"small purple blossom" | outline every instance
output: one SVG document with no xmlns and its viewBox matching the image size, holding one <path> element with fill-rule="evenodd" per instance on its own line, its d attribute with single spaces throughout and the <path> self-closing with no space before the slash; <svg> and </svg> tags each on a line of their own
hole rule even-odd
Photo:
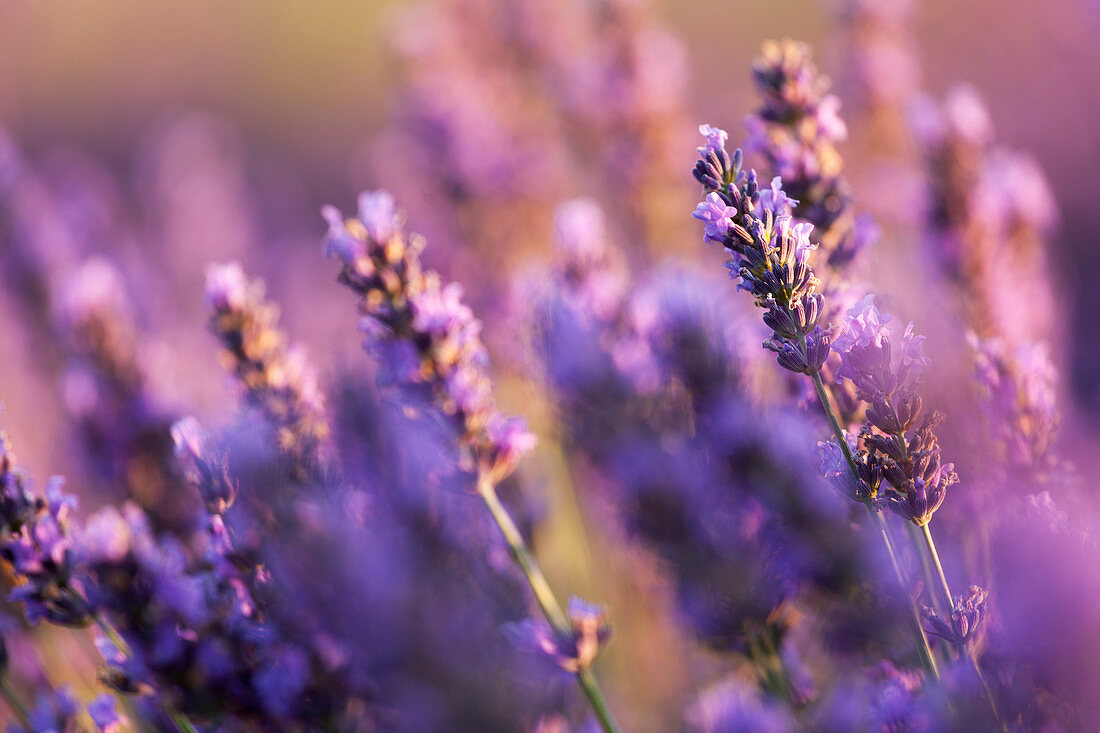
<svg viewBox="0 0 1100 733">
<path fill-rule="evenodd" d="M 116 701 L 113 695 L 107 694 L 101 694 L 88 703 L 86 708 L 89 715 L 102 733 L 121 733 L 128 720 L 116 711 Z"/>
<path fill-rule="evenodd" d="M 720 243 L 724 241 L 728 232 L 733 225 L 733 218 L 737 213 L 736 209 L 728 205 L 724 199 L 717 193 L 710 193 L 702 203 L 698 204 L 693 217 L 704 222 L 705 232 L 705 238 Z"/>
<path fill-rule="evenodd" d="M 707 157 L 710 153 L 714 153 L 718 154 L 725 151 L 725 146 L 729 136 L 725 130 L 706 124 L 699 125 L 699 132 L 707 140 L 704 146 L 697 148 L 698 154 L 702 157 Z"/>
<path fill-rule="evenodd" d="M 929 608 L 924 609 L 928 633 L 934 634 L 959 647 L 965 646 L 974 637 L 986 615 L 987 591 L 973 584 L 965 596 L 957 596 L 949 619 L 944 619 L 938 616 L 935 611 Z"/>
</svg>

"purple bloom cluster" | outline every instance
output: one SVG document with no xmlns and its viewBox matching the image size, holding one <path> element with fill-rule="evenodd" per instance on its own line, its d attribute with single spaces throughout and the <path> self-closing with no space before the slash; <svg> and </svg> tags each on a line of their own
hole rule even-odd
<svg viewBox="0 0 1100 733">
<path fill-rule="evenodd" d="M 249 282 L 239 264 L 234 262 L 209 267 L 204 299 L 210 314 L 210 328 L 223 347 L 225 365 L 240 382 L 247 402 L 261 412 L 275 434 L 274 439 L 285 459 L 290 473 L 298 481 L 304 480 L 322 469 L 324 442 L 329 432 L 323 397 L 317 383 L 315 371 L 300 348 L 287 346 L 285 334 L 278 328 L 278 307 L 264 298 L 263 282 L 257 279 Z"/>
<path fill-rule="evenodd" d="M 1015 343 L 1039 341 L 1057 333 L 1059 327 L 1055 312 L 1056 301 L 1043 244 L 1057 220 L 1057 209 L 1049 185 L 1036 163 L 1024 155 L 993 147 L 993 125 L 979 96 L 967 86 L 952 89 L 940 107 L 928 98 L 920 98 L 914 106 L 911 125 L 925 152 L 928 180 L 926 251 L 951 282 L 957 285 L 967 323 L 981 338 L 1000 337 Z"/>
<path fill-rule="evenodd" d="M 812 224 L 817 231 L 822 249 L 821 263 L 830 268 L 842 269 L 876 237 L 873 223 L 865 216 L 854 216 L 849 187 L 842 173 L 843 160 L 835 146 L 847 137 L 847 127 L 839 115 L 840 99 L 829 91 L 830 81 L 819 73 L 806 44 L 785 40 L 766 43 L 752 68 L 753 83 L 763 99 L 761 107 L 746 122 L 751 134 L 746 146 L 748 153 L 762 153 L 771 172 L 782 179 L 782 188 L 792 201 L 793 215 Z"/>
<path fill-rule="evenodd" d="M 793 222 L 789 199 L 772 189 L 765 196 L 758 184 L 755 171 L 742 171 L 740 149 L 731 158 L 724 147 L 711 147 L 712 143 L 722 144 L 722 138 L 705 125 L 701 130 L 708 136 L 708 145 L 699 149 L 703 158 L 696 164 L 694 175 L 704 186 L 708 196 L 697 207 L 693 216 L 703 222 L 706 241 L 721 244 L 731 257 L 727 265 L 732 277 L 741 278 L 739 288 L 749 291 L 755 298 L 757 305 L 765 309 L 764 321 L 774 333 L 764 346 L 775 353 L 781 367 L 796 373 L 813 374 L 819 371 L 830 353 L 830 337 L 818 324 L 825 299 L 817 291 L 818 280 L 808 262 L 816 245 L 810 242 L 811 224 Z"/>
<path fill-rule="evenodd" d="M 494 486 L 513 472 L 520 457 L 534 446 L 534 436 L 525 429 L 523 419 L 505 416 L 496 409 L 486 371 L 488 357 L 480 338 L 481 325 L 462 301 L 462 287 L 456 283 L 444 284 L 437 273 L 422 269 L 419 255 L 423 242 L 404 233 L 391 194 L 380 191 L 360 194 L 358 217 L 345 222 L 334 208 L 326 208 L 325 215 L 330 227 L 326 243 L 327 254 L 341 262 L 340 281 L 360 296 L 361 328 L 366 337 L 364 346 L 381 360 L 384 368 L 393 371 L 386 377 L 398 384 L 424 385 L 445 413 L 452 416 L 460 432 L 460 443 L 465 450 L 463 467 Z"/>
</svg>

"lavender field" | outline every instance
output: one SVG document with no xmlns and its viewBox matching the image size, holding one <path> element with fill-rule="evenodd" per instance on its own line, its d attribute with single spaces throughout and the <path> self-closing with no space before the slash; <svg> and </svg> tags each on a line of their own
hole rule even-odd
<svg viewBox="0 0 1100 733">
<path fill-rule="evenodd" d="M 6 1 L 0 16 L 0 726 L 15 732 L 712 733 L 1100 730 L 1100 500 L 1089 476 L 1100 472 L 1100 218 L 1094 192 L 1100 184 L 1100 1 L 983 4 L 973 0 L 782 0 L 758 4 L 660 0 L 428 0 L 158 4 Z"/>
</svg>

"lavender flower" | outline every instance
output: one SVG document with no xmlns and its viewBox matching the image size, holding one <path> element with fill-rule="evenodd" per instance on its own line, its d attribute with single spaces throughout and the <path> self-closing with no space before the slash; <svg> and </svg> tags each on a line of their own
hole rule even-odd
<svg viewBox="0 0 1100 733">
<path fill-rule="evenodd" d="M 300 347 L 287 347 L 285 334 L 278 327 L 278 308 L 264 298 L 263 284 L 258 279 L 248 283 L 238 262 L 209 268 L 204 299 L 211 313 L 210 328 L 224 348 L 224 362 L 241 383 L 248 403 L 262 413 L 275 432 L 274 439 L 294 479 L 301 482 L 322 469 L 323 449 L 328 430 L 324 399 L 318 387 L 316 375 Z"/>
<path fill-rule="evenodd" d="M 951 89 L 941 108 L 925 97 L 915 103 L 911 124 L 925 151 L 929 182 L 928 191 L 926 251 L 951 283 L 956 285 L 968 326 L 982 338 L 999 337 L 1014 343 L 1034 342 L 1046 338 L 1057 329 L 1055 289 L 1043 245 L 1058 215 L 1049 186 L 1038 166 L 1026 156 L 993 147 L 993 125 L 978 95 L 967 86 Z"/>
<path fill-rule="evenodd" d="M 982 392 L 982 406 L 996 438 L 999 457 L 1015 466 L 1041 474 L 1051 468 L 1053 463 L 1052 448 L 1058 425 L 1055 391 L 1056 371 L 1045 344 L 1022 344 L 1013 348 L 999 339 L 981 339 L 970 333 L 969 341 L 974 354 L 978 385 Z"/>
<path fill-rule="evenodd" d="M 75 567 L 77 562 L 69 516 L 76 503 L 76 498 L 62 493 L 63 478 L 54 476 L 48 483 L 44 496 L 33 494 L 26 485 L 26 480 L 15 467 L 15 459 L 6 435 L 0 434 L 0 482 L 3 486 L 3 496 L 0 505 L 4 512 L 4 530 L 0 535 L 0 556 L 9 563 L 20 582 L 9 595 L 10 599 L 24 604 L 28 620 L 34 624 L 43 618 L 58 624 L 78 627 L 90 624 L 92 611 L 82 593 L 80 580 Z"/>
<path fill-rule="evenodd" d="M 794 216 L 812 224 L 819 233 L 823 267 L 843 269 L 872 240 L 866 236 L 867 223 L 853 215 L 848 184 L 842 174 L 843 161 L 835 146 L 847 137 L 846 126 L 839 116 L 840 99 L 829 92 L 829 80 L 818 72 L 807 45 L 789 40 L 766 43 L 753 65 L 753 83 L 764 100 L 760 109 L 745 122 L 750 132 L 747 151 L 762 153 L 774 175 L 781 178 L 786 195 L 791 197 Z"/>
<path fill-rule="evenodd" d="M 501 532 L 516 563 L 524 573 L 546 619 L 557 636 L 569 639 L 571 621 L 559 606 L 511 516 L 496 493 L 497 485 L 514 471 L 520 457 L 535 445 L 522 420 L 504 417 L 496 408 L 486 370 L 488 357 L 479 337 L 481 326 L 461 300 L 461 287 L 454 283 L 444 285 L 437 273 L 421 269 L 419 253 L 424 244 L 393 225 L 398 219 L 390 197 L 379 193 L 364 195 L 374 204 L 365 210 L 368 220 L 355 219 L 342 222 L 339 213 L 329 206 L 322 212 L 330 227 L 326 243 L 327 255 L 341 259 L 340 281 L 359 296 L 368 352 L 400 343 L 420 366 L 396 375 L 400 385 L 413 393 L 427 393 L 457 433 L 460 467 L 475 474 L 477 490 Z M 598 647 L 598 630 L 592 631 L 586 613 L 582 625 L 571 632 L 579 647 L 575 676 L 605 731 L 615 733 L 617 729 L 596 682 L 587 666 Z M 350 237 L 363 242 L 361 249 L 346 246 Z M 376 240 L 370 232 L 389 233 L 387 240 Z M 579 663 L 582 654 L 587 663 Z"/>
<path fill-rule="evenodd" d="M 173 460 L 168 429 L 173 417 L 151 390 L 146 368 L 141 358 L 141 336 L 122 275 L 111 261 L 96 257 L 85 262 L 70 275 L 59 299 L 58 330 L 62 337 L 68 361 L 63 379 L 64 400 L 70 415 L 80 427 L 79 435 L 88 463 L 109 493 L 121 488 L 146 509 L 157 525 L 182 535 L 190 530 L 191 513 Z"/>
<path fill-rule="evenodd" d="M 931 608 L 924 608 L 925 617 L 928 623 L 927 631 L 938 636 L 959 647 L 965 646 L 974 637 L 986 615 L 986 599 L 988 594 L 983 588 L 971 585 L 966 596 L 958 596 L 955 602 L 949 619 L 940 618 Z"/>
<path fill-rule="evenodd" d="M 464 468 L 476 471 L 480 479 L 495 485 L 513 472 L 518 458 L 533 446 L 532 436 L 517 422 L 504 417 L 496 410 L 486 373 L 487 355 L 479 337 L 481 326 L 461 300 L 462 288 L 454 283 L 444 285 L 437 273 L 421 269 L 419 253 L 423 243 L 396 227 L 397 217 L 392 198 L 383 192 L 365 193 L 359 198 L 372 203 L 360 212 L 369 218 L 341 221 L 339 213 L 330 207 L 324 211 L 330 227 L 326 245 L 327 255 L 341 259 L 340 281 L 361 296 L 360 308 L 363 314 L 361 329 L 366 333 L 365 347 L 371 352 L 400 344 L 410 347 L 418 367 L 393 376 L 397 379 L 426 387 L 443 411 L 452 417 L 460 432 L 460 443 L 465 449 Z M 355 239 L 362 245 L 355 251 L 346 243 Z M 375 239 L 370 232 L 389 234 L 385 239 Z"/>
<path fill-rule="evenodd" d="M 599 650 L 609 639 L 611 631 L 602 609 L 573 596 L 570 600 L 567 612 L 572 628 L 568 636 L 562 639 L 546 622 L 528 619 L 508 629 L 514 643 L 545 655 L 557 665 L 566 671 L 575 674 L 591 666 Z"/>
<path fill-rule="evenodd" d="M 87 704 L 86 710 L 96 726 L 104 733 L 121 733 L 128 720 L 117 711 L 115 698 L 108 694 L 101 694 Z"/>
<path fill-rule="evenodd" d="M 699 204 L 692 216 L 704 222 L 705 240 L 722 244 L 731 257 L 726 267 L 741 280 L 739 287 L 752 293 L 758 306 L 767 309 L 763 320 L 773 330 L 773 337 L 764 343 L 766 349 L 776 352 L 779 365 L 793 372 L 816 374 L 830 353 L 830 336 L 818 324 L 824 299 L 816 290 L 818 281 L 809 263 L 809 257 L 816 246 L 808 239 L 813 226 L 793 223 L 790 214 L 778 215 L 763 205 L 755 173 L 741 171 L 741 153 L 732 156 L 704 148 L 708 155 L 696 165 L 694 175 L 707 189 L 706 200 Z M 767 201 L 776 201 L 774 191 Z"/>
</svg>

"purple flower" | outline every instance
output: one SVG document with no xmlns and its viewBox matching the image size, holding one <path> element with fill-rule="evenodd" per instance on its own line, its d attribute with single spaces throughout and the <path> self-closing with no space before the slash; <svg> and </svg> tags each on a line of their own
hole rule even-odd
<svg viewBox="0 0 1100 733">
<path fill-rule="evenodd" d="M 869 294 L 854 307 L 841 317 L 840 332 L 834 337 L 833 348 L 840 354 L 842 363 L 836 377 L 851 379 L 862 399 L 872 403 L 889 399 L 899 393 L 903 395 L 914 391 L 922 370 L 929 362 L 922 349 L 923 337 L 914 335 L 911 322 L 907 327 L 901 339 L 901 359 L 894 359 L 891 348 L 891 317 L 880 313 L 874 302 L 874 294 Z"/>
<path fill-rule="evenodd" d="M 924 608 L 924 615 L 928 625 L 926 629 L 929 633 L 937 635 L 958 647 L 964 646 L 974 637 L 986 615 L 986 607 L 987 591 L 977 586 L 971 585 L 966 596 L 957 596 L 949 619 L 941 619 L 932 608 Z"/>
<path fill-rule="evenodd" d="M 567 615 L 572 629 L 559 635 L 546 621 L 528 619 L 507 627 L 506 632 L 516 645 L 529 651 L 544 655 L 567 672 L 577 673 L 588 668 L 594 660 L 600 649 L 610 637 L 611 628 L 607 625 L 603 609 L 574 597 L 570 599 Z"/>
<path fill-rule="evenodd" d="M 794 206 L 798 205 L 798 201 L 788 197 L 782 186 L 782 178 L 776 175 L 772 180 L 770 188 L 760 190 L 760 204 L 765 211 L 770 211 L 776 219 L 790 217 Z M 805 224 L 807 238 L 812 229 L 812 224 Z"/>
<path fill-rule="evenodd" d="M 285 471 L 293 482 L 304 482 L 321 471 L 328 429 L 324 397 L 318 385 L 316 372 L 299 346 L 288 346 L 286 335 L 279 326 L 279 308 L 265 297 L 263 283 L 259 279 L 248 282 L 238 264 L 232 263 L 224 266 L 212 266 L 208 272 L 207 307 L 210 312 L 209 329 L 222 345 L 225 365 L 239 381 L 244 395 L 250 405 L 258 409 L 272 430 L 271 440 L 283 461 Z"/>
<path fill-rule="evenodd" d="M 728 134 L 725 130 L 706 124 L 699 125 L 699 133 L 705 137 L 707 143 L 703 146 L 696 149 L 700 157 L 706 158 L 710 153 L 720 153 L 725 151 L 725 145 L 728 140 Z"/>
<path fill-rule="evenodd" d="M 343 259 L 341 281 L 362 298 L 361 307 L 368 333 L 368 346 L 377 354 L 381 344 L 392 344 L 418 364 L 416 369 L 400 369 L 410 384 L 426 384 L 442 411 L 455 419 L 460 429 L 460 443 L 468 454 L 464 460 L 465 467 L 490 472 L 492 481 L 501 481 L 514 466 L 517 451 L 526 445 L 518 430 L 504 428 L 492 398 L 491 385 L 486 372 L 487 354 L 480 338 L 481 324 L 462 300 L 462 287 L 456 283 L 444 283 L 437 273 L 423 270 L 419 257 L 419 245 L 409 240 L 392 211 L 392 197 L 382 191 L 365 195 L 367 215 L 384 217 L 394 228 L 384 242 L 369 233 L 378 222 L 361 221 L 363 231 L 350 233 L 364 244 L 365 260 L 353 262 Z M 507 443 L 499 447 L 493 437 L 503 438 Z"/>
<path fill-rule="evenodd" d="M 380 190 L 378 191 L 363 191 L 358 198 L 358 219 L 366 230 L 368 236 L 376 242 L 383 244 L 391 238 L 397 230 L 399 223 L 394 198 L 388 191 Z"/>
<path fill-rule="evenodd" d="M 116 702 L 114 696 L 106 693 L 98 696 L 88 703 L 86 709 L 96 726 L 104 733 L 120 733 L 128 721 L 116 711 Z"/>
<path fill-rule="evenodd" d="M 238 492 L 237 482 L 230 476 L 226 459 L 213 453 L 209 447 L 209 438 L 196 419 L 189 416 L 176 422 L 171 429 L 171 433 L 177 455 L 189 483 L 196 488 L 208 512 L 217 515 L 223 515 L 236 499 Z"/>
<path fill-rule="evenodd" d="M 733 218 L 738 213 L 734 207 L 729 206 L 726 202 L 717 192 L 709 194 L 704 201 L 698 205 L 692 216 L 697 219 L 703 221 L 706 240 L 720 243 L 724 241 L 729 230 L 733 225 Z"/>
<path fill-rule="evenodd" d="M 206 286 L 204 292 L 204 302 L 207 308 L 218 311 L 235 310 L 244 307 L 248 292 L 248 284 L 243 270 L 239 262 L 230 262 L 223 264 L 212 264 L 207 267 L 206 278 Z"/>
</svg>

